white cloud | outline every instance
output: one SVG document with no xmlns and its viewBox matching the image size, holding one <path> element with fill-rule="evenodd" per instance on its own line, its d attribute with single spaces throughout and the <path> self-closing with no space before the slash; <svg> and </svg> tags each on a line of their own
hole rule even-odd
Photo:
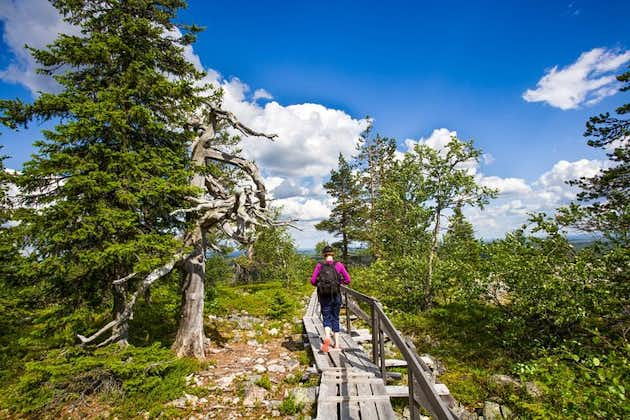
<svg viewBox="0 0 630 420">
<path fill-rule="evenodd" d="M 273 99 L 273 95 L 263 88 L 255 89 L 252 95 L 249 85 L 234 77 L 225 80 L 219 72 L 203 66 L 201 58 L 195 53 L 192 46 L 184 46 L 184 56 L 199 70 L 205 70 L 207 75 L 202 82 L 223 88 L 223 107 L 231 111 L 245 124 L 258 131 L 279 134 L 275 142 L 257 138 L 245 138 L 242 143 L 245 155 L 255 160 L 265 175 L 271 195 L 280 198 L 273 203 L 284 205 L 286 217 L 304 219 L 309 228 L 295 234 L 298 242 L 314 240 L 312 224 L 327 216 L 330 210 L 330 201 L 323 190 L 322 182 L 336 166 L 339 152 L 348 157 L 353 154 L 361 132 L 366 128 L 368 121 L 356 119 L 344 112 L 313 103 L 294 104 L 286 106 L 274 101 L 266 102 L 263 107 L 255 101 Z M 54 39 L 57 33 L 78 33 L 77 29 L 63 22 L 56 10 L 45 0 L 21 0 L 0 3 L 0 17 L 4 22 L 4 40 L 15 55 L 14 62 L 0 74 L 0 80 L 23 84 L 34 93 L 38 90 L 49 91 L 56 89 L 56 83 L 35 73 L 36 64 L 23 47 L 25 43 L 35 47 L 43 47 Z M 175 28 L 166 34 L 177 38 L 182 34 Z"/>
<path fill-rule="evenodd" d="M 478 179 L 480 184 L 498 190 L 500 194 L 506 195 L 511 194 L 529 194 L 531 191 L 531 187 L 527 185 L 526 181 L 520 178 L 503 178 L 496 176 L 482 176 Z"/>
<path fill-rule="evenodd" d="M 255 101 L 259 99 L 266 99 L 270 100 L 274 99 L 272 95 L 264 89 L 260 88 L 254 92 L 253 99 Z"/>
<path fill-rule="evenodd" d="M 576 62 L 561 69 L 555 66 L 550 70 L 539 80 L 535 89 L 529 89 L 523 93 L 523 99 L 529 102 L 546 102 L 552 106 L 565 110 L 574 109 L 583 104 L 592 105 L 618 92 L 619 84 L 616 80 L 615 75 L 611 73 L 618 69 L 630 60 L 630 51 L 621 52 L 599 48 L 595 48 L 590 51 L 581 54 Z"/>
<path fill-rule="evenodd" d="M 291 197 L 277 200 L 274 201 L 274 205 L 282 206 L 284 214 L 291 219 L 297 219 L 301 221 L 312 221 L 316 222 L 328 217 L 330 213 L 330 209 L 324 201 L 298 196 Z"/>
<path fill-rule="evenodd" d="M 54 7 L 47 0 L 5 0 L 0 3 L 0 18 L 4 23 L 3 40 L 15 57 L 13 61 L 6 69 L 0 69 L 0 80 L 10 83 L 21 84 L 28 88 L 34 95 L 39 91 L 50 92 L 58 90 L 59 86 L 55 80 L 50 77 L 37 74 L 36 70 L 39 66 L 24 47 L 25 43 L 34 48 L 41 48 L 52 42 L 59 33 L 79 35 L 77 28 L 63 21 Z"/>
</svg>

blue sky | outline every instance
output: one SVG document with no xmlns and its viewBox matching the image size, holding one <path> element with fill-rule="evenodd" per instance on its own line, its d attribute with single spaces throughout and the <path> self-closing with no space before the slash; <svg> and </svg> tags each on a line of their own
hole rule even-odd
<svg viewBox="0 0 630 420">
<path fill-rule="evenodd" d="M 549 210 L 571 198 L 572 192 L 561 186 L 567 176 L 591 173 L 603 165 L 603 153 L 588 149 L 582 136 L 585 121 L 593 114 L 610 110 L 629 100 L 622 94 L 611 95 L 612 83 L 602 87 L 596 81 L 619 73 L 628 63 L 630 1 L 438 2 L 404 1 L 381 2 L 371 1 L 267 2 L 189 0 L 189 8 L 181 14 L 180 21 L 207 27 L 190 53 L 205 69 L 212 69 L 212 80 L 231 89 L 226 106 L 251 125 L 286 134 L 287 142 L 274 148 L 250 143 L 252 152 L 291 217 L 303 216 L 305 232 L 295 233 L 299 245 L 308 246 L 323 237 L 311 227 L 331 206 L 320 186 L 336 159 L 324 159 L 310 171 L 299 173 L 300 166 L 322 154 L 350 151 L 364 115 L 372 116 L 376 132 L 399 139 L 399 149 L 404 152 L 406 139 L 440 143 L 438 128 L 476 142 L 491 158 L 477 168 L 478 175 L 491 184 L 505 189 L 487 215 L 470 209 L 468 216 L 478 223 L 478 235 L 486 237 L 498 236 L 523 221 L 525 210 Z M 31 89 L 38 83 L 2 71 L 12 65 L 30 66 L 17 50 L 20 41 L 40 42 L 64 25 L 52 22 L 54 15 L 45 11 L 41 0 L 4 1 L 0 8 L 3 38 L 0 49 L 0 96 L 32 99 Z M 15 135 L 4 130 L 0 142 L 12 158 L 8 164 L 18 169 L 31 151 L 32 131 Z M 21 19 L 28 19 L 31 31 L 10 31 Z M 538 83 L 555 68 L 557 75 L 542 89 Z M 534 91 L 527 102 L 523 96 L 528 89 Z M 584 80 L 575 80 L 586 65 Z M 592 69 L 599 65 L 609 71 L 600 73 Z M 313 151 L 300 153 L 296 145 Z M 490 218 L 502 220 L 490 227 Z M 266 94 L 253 95 L 258 88 Z"/>
</svg>

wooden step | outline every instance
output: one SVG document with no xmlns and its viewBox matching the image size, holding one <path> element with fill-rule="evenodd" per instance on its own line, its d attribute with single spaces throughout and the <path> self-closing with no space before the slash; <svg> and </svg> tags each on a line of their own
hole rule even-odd
<svg viewBox="0 0 630 420">
<path fill-rule="evenodd" d="M 384 388 L 386 388 L 387 395 L 391 397 L 408 397 L 408 393 L 409 389 L 407 385 L 388 385 Z M 433 385 L 439 396 L 446 396 L 451 394 L 445 384 L 438 383 Z"/>
<path fill-rule="evenodd" d="M 405 367 L 407 366 L 407 362 L 405 360 L 395 359 L 385 359 L 385 366 L 389 368 L 390 367 Z"/>
</svg>

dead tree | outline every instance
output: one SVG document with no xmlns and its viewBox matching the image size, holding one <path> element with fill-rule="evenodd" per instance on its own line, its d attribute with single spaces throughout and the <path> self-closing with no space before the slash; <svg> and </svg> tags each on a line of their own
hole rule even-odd
<svg viewBox="0 0 630 420">
<path fill-rule="evenodd" d="M 228 126 L 247 136 L 256 136 L 272 139 L 276 136 L 254 131 L 243 125 L 229 112 L 209 106 L 202 115 L 190 120 L 190 127 L 197 135 L 191 146 L 191 161 L 196 169 L 190 183 L 203 192 L 195 197 L 186 197 L 191 206 L 177 210 L 172 214 L 186 216 L 192 221 L 192 228 L 183 235 L 181 251 L 165 264 L 145 276 L 138 284 L 137 288 L 126 301 L 124 309 L 121 314 L 90 337 L 78 336 L 82 344 L 92 344 L 107 331 L 112 330 L 113 334 L 98 346 L 117 341 L 115 332 L 121 324 L 126 323 L 133 315 L 133 309 L 138 297 L 147 293 L 152 284 L 169 273 L 176 267 L 180 267 L 185 273 L 182 291 L 182 305 L 178 331 L 172 349 L 180 356 L 205 357 L 206 338 L 203 330 L 205 255 L 208 248 L 217 248 L 217 244 L 209 241 L 207 233 L 221 231 L 226 237 L 243 244 L 252 244 L 256 227 L 290 223 L 275 221 L 267 206 L 266 191 L 264 183 L 257 166 L 244 158 L 220 149 L 213 143 L 219 126 Z M 203 168 L 213 162 L 229 165 L 243 172 L 250 181 L 246 187 L 235 191 L 228 190 L 214 175 L 204 173 Z M 138 274 L 132 273 L 113 282 L 116 286 L 129 281 Z"/>
</svg>

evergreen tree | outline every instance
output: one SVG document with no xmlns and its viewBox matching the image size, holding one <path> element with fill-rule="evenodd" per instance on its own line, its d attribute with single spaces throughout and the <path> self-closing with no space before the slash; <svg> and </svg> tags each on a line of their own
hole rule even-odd
<svg viewBox="0 0 630 420">
<path fill-rule="evenodd" d="M 66 21 L 81 28 L 81 36 L 62 35 L 45 49 L 29 49 L 44 74 L 54 77 L 61 87 L 60 93 L 41 93 L 30 105 L 17 100 L 0 102 L 3 124 L 16 128 L 35 120 L 51 120 L 57 123 L 53 129 L 43 131 L 44 139 L 35 142 L 38 152 L 25 166 L 18 183 L 26 203 L 36 209 L 21 218 L 29 246 L 36 256 L 38 277 L 52 282 L 54 295 L 69 302 L 68 308 L 75 308 L 87 303 L 94 307 L 113 299 L 113 319 L 120 317 L 125 305 L 127 281 L 111 282 L 132 273 L 145 273 L 172 255 L 182 245 L 173 237 L 173 231 L 184 229 L 183 221 L 172 213 L 195 190 L 189 185 L 190 170 L 186 149 L 193 136 L 185 127 L 189 116 L 203 101 L 196 83 L 202 76 L 183 56 L 183 47 L 193 42 L 198 28 L 181 26 L 182 36 L 173 22 L 178 10 L 186 5 L 183 0 L 117 0 L 105 2 L 93 0 L 53 0 L 52 4 L 60 11 Z M 112 331 L 111 341 L 127 342 L 127 322 L 120 322 Z"/>
<path fill-rule="evenodd" d="M 461 205 L 457 205 L 453 210 L 453 214 L 449 217 L 449 224 L 447 232 L 443 236 L 442 243 L 438 250 L 439 264 L 438 275 L 441 279 L 439 288 L 444 289 L 446 293 L 445 298 L 452 298 L 464 291 L 464 295 L 469 295 L 470 287 L 478 267 L 480 252 L 480 243 L 474 238 L 474 230 L 472 224 L 466 220 L 463 214 Z"/>
<path fill-rule="evenodd" d="M 573 225 L 583 230 L 603 233 L 607 239 L 622 246 L 630 246 L 630 119 L 623 117 L 630 112 L 630 102 L 616 108 L 617 117 L 611 117 L 609 113 L 601 114 L 590 118 L 586 125 L 585 137 L 589 146 L 606 150 L 612 165 L 592 177 L 584 177 L 569 182 L 581 189 L 577 201 L 567 208 L 561 210 L 560 215 L 561 221 L 567 224 Z M 619 81 L 624 83 L 620 90 L 623 92 L 630 91 L 630 70 L 616 77 Z"/>
<path fill-rule="evenodd" d="M 352 168 L 340 153 L 338 163 L 338 169 L 331 171 L 330 180 L 324 186 L 327 192 L 335 201 L 335 205 L 329 218 L 315 225 L 316 229 L 333 233 L 337 236 L 341 236 L 340 246 L 342 251 L 342 262 L 348 263 L 348 246 L 350 242 L 361 238 L 360 232 L 365 220 L 365 212 L 361 200 L 361 190 L 356 175 L 353 173 Z"/>
<path fill-rule="evenodd" d="M 375 206 L 381 190 L 386 174 L 392 166 L 396 149 L 396 141 L 392 138 L 383 137 L 378 134 L 374 137 L 370 137 L 371 125 L 361 134 L 361 141 L 358 147 L 358 154 L 354 166 L 360 174 L 359 181 L 363 190 L 363 198 L 366 215 L 365 223 L 360 234 L 361 239 L 368 242 L 373 253 L 375 249 L 374 244 L 377 239 L 374 235 L 373 228 L 375 224 Z"/>
</svg>

